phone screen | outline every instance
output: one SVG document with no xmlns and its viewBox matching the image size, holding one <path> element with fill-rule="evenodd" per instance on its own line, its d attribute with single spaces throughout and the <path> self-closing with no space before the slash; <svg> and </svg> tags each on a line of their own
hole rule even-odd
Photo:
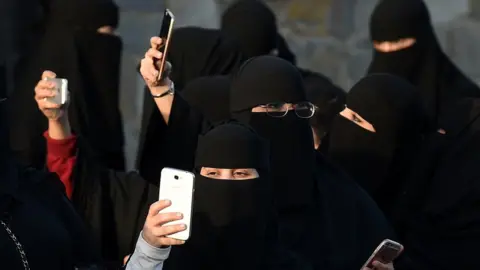
<svg viewBox="0 0 480 270">
<path fill-rule="evenodd" d="M 160 31 L 159 36 L 162 40 L 162 45 L 157 49 L 164 54 L 164 56 L 159 66 L 157 64 L 157 68 L 159 71 L 158 79 L 160 80 L 162 77 L 166 59 L 165 55 L 169 54 L 168 53 L 168 47 L 170 40 L 173 27 L 174 19 L 174 17 L 172 13 L 167 9 L 165 9 L 162 23 Z"/>
<path fill-rule="evenodd" d="M 173 19 L 170 12 L 166 9 L 164 13 L 164 15 L 160 31 L 159 36 L 164 42 L 159 50 L 163 53 L 164 53 L 165 45 L 165 41 L 168 39 L 170 30 L 173 22 Z"/>
</svg>

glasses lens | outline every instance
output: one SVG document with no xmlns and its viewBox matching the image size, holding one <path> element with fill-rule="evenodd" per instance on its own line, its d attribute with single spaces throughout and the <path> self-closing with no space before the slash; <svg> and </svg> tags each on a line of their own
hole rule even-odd
<svg viewBox="0 0 480 270">
<path fill-rule="evenodd" d="M 267 114 L 268 115 L 272 117 L 283 117 L 287 114 L 288 110 L 288 106 L 284 103 L 270 103 L 265 106 Z"/>
<path fill-rule="evenodd" d="M 295 105 L 295 112 L 298 117 L 303 118 L 310 118 L 314 115 L 315 111 L 315 107 L 312 103 L 308 102 L 302 102 Z"/>
</svg>

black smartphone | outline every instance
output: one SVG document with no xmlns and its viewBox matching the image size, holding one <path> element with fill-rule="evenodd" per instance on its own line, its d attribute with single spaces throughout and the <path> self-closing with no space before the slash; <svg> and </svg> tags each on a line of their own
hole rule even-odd
<svg viewBox="0 0 480 270">
<path fill-rule="evenodd" d="M 165 9 L 162 23 L 160 31 L 159 36 L 162 40 L 162 45 L 158 49 L 164 56 L 162 59 L 160 66 L 158 67 L 159 71 L 158 79 L 159 81 L 162 77 L 165 65 L 166 57 L 173 29 L 174 21 L 174 17 L 173 13 L 169 10 Z"/>
</svg>

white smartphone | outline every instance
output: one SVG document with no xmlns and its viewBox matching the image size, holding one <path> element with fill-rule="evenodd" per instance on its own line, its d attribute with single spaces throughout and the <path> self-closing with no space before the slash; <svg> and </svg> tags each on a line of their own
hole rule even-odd
<svg viewBox="0 0 480 270">
<path fill-rule="evenodd" d="M 378 261 L 382 263 L 387 264 L 392 262 L 402 253 L 404 248 L 401 244 L 389 239 L 385 239 L 385 240 L 381 242 L 361 269 L 368 268 L 373 269 L 373 264 L 372 266 L 373 261 Z"/>
<path fill-rule="evenodd" d="M 67 103 L 68 99 L 68 80 L 63 78 L 45 78 L 46 81 L 54 82 L 56 84 L 55 89 L 56 94 L 53 98 L 48 98 L 49 101 L 58 105 L 63 105 Z"/>
<path fill-rule="evenodd" d="M 170 168 L 164 168 L 161 172 L 159 200 L 170 200 L 172 205 L 160 212 L 179 212 L 183 214 L 183 219 L 167 223 L 168 225 L 181 224 L 186 224 L 187 228 L 183 231 L 168 236 L 172 238 L 185 241 L 189 239 L 191 228 L 191 218 L 193 206 L 194 183 L 195 177 L 193 173 L 186 171 Z"/>
</svg>

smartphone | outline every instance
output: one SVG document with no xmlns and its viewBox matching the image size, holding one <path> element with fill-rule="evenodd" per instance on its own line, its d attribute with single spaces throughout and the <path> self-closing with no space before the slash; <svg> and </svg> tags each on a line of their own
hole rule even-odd
<svg viewBox="0 0 480 270">
<path fill-rule="evenodd" d="M 161 52 L 162 52 L 163 56 L 160 66 L 158 67 L 159 71 L 158 80 L 161 80 L 162 78 L 165 65 L 166 57 L 173 29 L 174 21 L 174 17 L 173 13 L 169 10 L 165 9 L 162 23 L 159 35 L 163 42 L 160 48 L 157 49 Z"/>
<path fill-rule="evenodd" d="M 54 90 L 55 92 L 55 96 L 50 98 L 47 98 L 47 100 L 58 105 L 63 105 L 67 103 L 68 97 L 68 80 L 63 78 L 45 78 L 46 81 L 54 82 L 55 86 Z"/>
<path fill-rule="evenodd" d="M 179 212 L 183 214 L 183 219 L 167 223 L 168 225 L 181 224 L 186 224 L 187 228 L 183 231 L 168 236 L 172 238 L 186 241 L 190 237 L 191 225 L 191 218 L 193 206 L 194 183 L 195 177 L 193 173 L 186 171 L 170 168 L 164 168 L 161 172 L 161 176 L 159 190 L 159 200 L 170 200 L 172 205 L 160 212 Z"/>
<path fill-rule="evenodd" d="M 372 266 L 373 261 L 378 261 L 382 263 L 387 264 L 392 262 L 402 253 L 404 248 L 401 244 L 389 239 L 385 239 L 387 240 L 382 241 L 379 246 L 378 246 L 364 265 L 361 269 L 363 269 L 367 267 L 369 268 L 373 268 L 373 264 Z"/>
</svg>

